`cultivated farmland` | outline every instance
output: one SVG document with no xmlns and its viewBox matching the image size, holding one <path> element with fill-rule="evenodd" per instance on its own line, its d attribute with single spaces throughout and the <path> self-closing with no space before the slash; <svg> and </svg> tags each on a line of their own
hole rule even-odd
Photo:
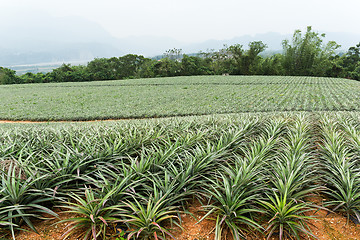
<svg viewBox="0 0 360 240">
<path fill-rule="evenodd" d="M 96 82 L 86 83 L 59 83 L 0 86 L 0 118 L 10 120 L 80 120 L 134 118 L 196 115 L 227 113 L 258 112 L 289 111 L 360 111 L 360 82 L 344 79 L 305 77 L 273 77 L 251 76 L 199 76 L 197 77 L 185 77 Z"/>
<path fill-rule="evenodd" d="M 8 106 L 1 108 L 5 119 L 49 120 L 57 119 L 141 118 L 147 116 L 193 115 L 213 114 L 209 116 L 194 116 L 100 122 L 44 123 L 23 124 L 9 123 L 0 125 L 0 159 L 2 168 L 0 186 L 0 236 L 22 239 L 18 229 L 24 228 L 34 231 L 42 217 L 60 216 L 61 237 L 97 239 L 221 239 L 262 239 L 267 237 L 275 239 L 306 239 L 318 237 L 322 239 L 359 239 L 358 236 L 334 230 L 318 231 L 326 226 L 325 222 L 328 215 L 344 220 L 344 229 L 360 230 L 353 224 L 360 219 L 360 173 L 359 169 L 360 139 L 359 87 L 358 82 L 342 79 L 290 77 L 182 77 L 181 78 L 149 79 L 109 82 L 47 84 L 40 85 L 2 86 L 1 91 L 9 98 L 1 99 Z M 81 111 L 86 103 L 76 102 L 77 97 L 88 95 L 101 106 L 113 107 L 113 115 L 106 115 L 104 109 L 88 107 L 88 115 Z M 145 106 L 121 107 L 108 100 L 120 93 L 130 104 L 136 99 Z M 200 225 L 206 223 L 212 226 L 195 234 L 185 225 L 192 215 Z M 28 107 L 18 100 L 9 111 L 11 99 L 36 99 L 35 106 L 46 100 L 42 110 Z M 47 231 L 42 239 L 54 237 Z M 20 115 L 21 111 L 28 113 L 27 117 Z M 69 106 L 79 109 L 71 112 Z M 207 103 L 201 107 L 195 105 L 199 103 Z M 10 115 L 10 110 L 19 115 Z M 319 223 L 313 219 L 324 219 Z M 44 112 L 47 106 L 50 112 Z"/>
</svg>

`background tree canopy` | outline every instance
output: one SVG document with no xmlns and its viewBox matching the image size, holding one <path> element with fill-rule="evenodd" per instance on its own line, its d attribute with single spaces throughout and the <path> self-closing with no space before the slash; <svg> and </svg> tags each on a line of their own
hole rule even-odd
<svg viewBox="0 0 360 240">
<path fill-rule="evenodd" d="M 221 74 L 244 75 L 286 75 L 328 77 L 342 77 L 360 80 L 360 43 L 348 50 L 346 54 L 339 55 L 335 52 L 340 46 L 335 41 L 323 42 L 325 35 L 312 31 L 310 25 L 304 34 L 299 30 L 295 31 L 291 40 L 283 40 L 283 52 L 265 57 L 260 55 L 268 46 L 261 41 L 250 42 L 246 50 L 239 44 L 225 46 L 217 51 L 212 50 L 194 55 L 183 54 L 181 49 L 171 49 L 166 51 L 160 60 L 146 58 L 140 55 L 130 54 L 121 57 L 103 58 L 96 58 L 84 66 L 73 66 L 65 64 L 46 74 L 40 73 L 27 73 L 21 76 L 17 76 L 15 71 L 5 68 L 0 68 L 0 84 L 55 82 L 72 82 L 137 78 L 163 77 L 197 75 L 217 75 Z"/>
</svg>

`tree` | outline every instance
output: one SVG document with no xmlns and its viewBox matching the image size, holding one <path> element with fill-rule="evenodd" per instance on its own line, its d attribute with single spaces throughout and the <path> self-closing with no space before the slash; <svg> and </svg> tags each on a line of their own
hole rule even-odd
<svg viewBox="0 0 360 240">
<path fill-rule="evenodd" d="M 29 72 L 26 73 L 20 76 L 22 84 L 23 83 L 43 83 L 45 80 L 45 75 L 42 73 L 41 72 L 36 74 Z"/>
<path fill-rule="evenodd" d="M 130 78 L 134 78 L 138 76 L 140 71 L 142 67 L 147 62 L 151 61 L 152 60 L 141 55 L 129 54 L 122 57 L 119 57 L 119 67 L 118 76 L 117 74 L 118 79 Z"/>
<path fill-rule="evenodd" d="M 51 72 L 47 74 L 47 82 L 70 82 L 71 80 L 69 77 L 70 74 L 68 74 L 75 70 L 73 70 L 70 64 L 62 64 L 60 67 L 55 69 Z"/>
<path fill-rule="evenodd" d="M 300 30 L 296 30 L 293 35 L 292 42 L 291 44 L 288 40 L 283 40 L 284 59 L 283 66 L 287 75 L 303 75 L 324 76 L 328 70 L 328 69 L 332 67 L 331 63 L 329 60 L 330 57 L 335 55 L 335 50 L 341 46 L 332 41 L 328 42 L 325 46 L 323 43 L 323 39 L 325 36 L 325 34 L 320 34 L 312 31 L 311 26 L 308 26 L 306 32 L 303 37 Z"/>
<path fill-rule="evenodd" d="M 213 49 L 211 49 L 206 52 L 200 52 L 200 56 L 203 58 L 209 69 L 212 74 L 217 74 L 217 75 L 231 72 L 230 67 L 231 69 L 232 63 L 230 62 L 232 62 L 230 54 L 228 51 L 228 49 L 227 45 L 224 45 L 223 48 L 217 51 Z"/>
<path fill-rule="evenodd" d="M 284 70 L 282 66 L 283 56 L 284 55 L 278 54 L 262 59 L 261 63 L 259 63 L 260 68 L 258 71 L 259 74 L 264 75 L 284 75 Z"/>
<path fill-rule="evenodd" d="M 347 53 L 343 56 L 342 61 L 342 66 L 345 70 L 346 73 L 345 76 L 346 77 L 357 80 L 360 80 L 360 43 L 353 47 L 350 47 Z"/>
<path fill-rule="evenodd" d="M 153 62 L 153 63 L 150 68 L 153 73 L 153 77 L 166 77 L 179 76 L 180 74 L 180 63 L 177 61 L 170 60 L 169 58 L 165 58 L 158 61 Z"/>
<path fill-rule="evenodd" d="M 16 71 L 6 68 L 0 67 L 0 84 L 14 84 L 21 83 L 21 79 L 20 78 L 16 76 Z"/>
<path fill-rule="evenodd" d="M 95 59 L 87 64 L 87 70 L 91 75 L 94 80 L 114 80 L 128 78 L 133 78 L 137 76 L 140 69 L 142 65 L 151 60 L 140 55 L 129 54 L 118 58 L 117 57 L 107 58 L 103 58 Z"/>
<path fill-rule="evenodd" d="M 178 49 L 175 48 L 167 50 L 164 54 L 165 58 L 167 58 L 171 60 L 178 60 L 182 58 L 182 49 Z"/>
<path fill-rule="evenodd" d="M 93 80 L 90 75 L 87 71 L 85 66 L 72 66 L 69 64 L 62 64 L 60 67 L 55 69 L 51 72 L 46 74 L 45 78 L 43 78 L 43 82 L 76 82 L 89 81 Z"/>
<path fill-rule="evenodd" d="M 244 58 L 244 62 L 243 66 L 245 73 L 249 75 L 259 74 L 260 65 L 262 57 L 258 55 L 264 51 L 267 47 L 268 46 L 261 41 L 254 41 L 249 43 L 249 49 L 246 54 Z"/>
<path fill-rule="evenodd" d="M 181 75 L 189 76 L 192 75 L 205 75 L 212 74 L 212 72 L 210 68 L 209 67 L 209 61 L 205 59 L 203 59 L 199 57 L 193 56 L 189 56 L 185 54 L 184 54 L 182 59 L 181 62 Z"/>
<path fill-rule="evenodd" d="M 117 79 L 118 72 L 120 72 L 121 71 L 120 66 L 119 59 L 115 57 L 111 57 L 113 58 L 97 58 L 88 63 L 87 68 L 87 70 L 90 74 L 92 79 L 95 80 L 113 80 Z"/>
<path fill-rule="evenodd" d="M 346 66 L 348 70 L 353 71 L 354 71 L 357 65 L 360 61 L 360 44 L 359 42 L 356 46 L 352 47 L 349 48 L 348 51 L 345 56 L 343 62 L 345 66 Z"/>
<path fill-rule="evenodd" d="M 242 45 L 238 44 L 232 45 L 228 47 L 225 45 L 225 49 L 221 49 L 218 53 L 218 61 L 220 60 L 222 64 L 222 70 L 228 73 L 238 75 L 243 75 L 258 74 L 260 68 L 261 58 L 259 55 L 262 52 L 267 48 L 267 45 L 260 41 L 249 42 L 249 50 L 244 50 Z"/>
<path fill-rule="evenodd" d="M 342 77 L 346 77 L 347 75 L 346 73 L 347 71 L 343 65 L 344 65 L 343 61 L 344 59 L 345 58 L 338 55 L 334 56 L 330 56 L 329 60 L 331 63 L 331 68 L 328 68 L 327 71 L 326 76 L 331 77 L 338 77 L 336 78 Z"/>
<path fill-rule="evenodd" d="M 244 70 L 244 68 L 243 70 L 245 50 L 244 51 L 243 46 L 239 44 L 235 44 L 235 45 L 228 46 L 224 52 L 228 55 L 224 58 L 224 60 L 225 70 L 227 67 L 227 72 L 233 74 L 239 75 L 243 74 Z"/>
</svg>

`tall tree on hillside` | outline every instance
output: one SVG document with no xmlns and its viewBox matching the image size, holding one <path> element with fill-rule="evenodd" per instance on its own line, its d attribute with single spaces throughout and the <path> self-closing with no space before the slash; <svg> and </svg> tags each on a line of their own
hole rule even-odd
<svg viewBox="0 0 360 240">
<path fill-rule="evenodd" d="M 335 55 L 335 50 L 341 46 L 335 43 L 337 42 L 331 41 L 326 44 L 327 45 L 323 44 L 323 39 L 325 36 L 325 34 L 320 34 L 312 31 L 312 27 L 308 25 L 306 33 L 303 36 L 300 30 L 296 30 L 293 35 L 291 44 L 288 40 L 283 40 L 284 59 L 283 64 L 285 71 L 287 75 L 304 75 L 306 76 L 311 75 L 322 76 L 326 75 L 327 70 L 332 67 L 330 59 L 331 56 Z"/>
</svg>

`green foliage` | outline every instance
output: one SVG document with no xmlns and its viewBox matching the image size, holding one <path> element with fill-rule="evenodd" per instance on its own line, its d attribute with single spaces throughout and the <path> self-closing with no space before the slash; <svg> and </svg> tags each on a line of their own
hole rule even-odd
<svg viewBox="0 0 360 240">
<path fill-rule="evenodd" d="M 167 196 L 165 194 L 162 198 L 157 199 L 150 195 L 147 199 L 144 199 L 144 203 L 139 202 L 135 197 L 132 201 L 125 202 L 128 209 L 127 213 L 120 215 L 124 218 L 124 222 L 130 225 L 130 228 L 135 230 L 130 231 L 128 238 L 129 239 L 134 236 L 134 238 L 149 239 L 161 239 L 165 240 L 167 236 L 175 239 L 172 235 L 167 229 L 162 226 L 165 221 L 170 221 L 175 224 L 180 225 L 176 222 L 177 216 L 176 206 L 168 206 L 164 205 Z"/>
<path fill-rule="evenodd" d="M 283 55 L 279 54 L 278 54 L 265 58 L 262 59 L 262 63 L 260 65 L 259 74 L 264 75 L 284 75 L 283 60 Z"/>
<path fill-rule="evenodd" d="M 339 64 L 343 69 L 343 76 L 353 79 L 358 80 L 360 80 L 360 43 L 354 47 L 350 47 L 347 53 L 342 57 L 340 62 Z"/>
<path fill-rule="evenodd" d="M 21 79 L 21 83 L 26 83 L 24 84 L 31 83 L 41 83 L 45 82 L 45 74 L 41 73 L 34 74 L 29 72 L 20 76 Z"/>
<path fill-rule="evenodd" d="M 262 201 L 262 205 L 266 210 L 269 220 L 266 230 L 270 238 L 276 231 L 279 235 L 279 240 L 286 239 L 294 237 L 299 240 L 301 239 L 300 237 L 304 234 L 310 237 L 316 238 L 310 231 L 306 223 L 311 218 L 305 214 L 313 210 L 313 209 L 309 203 L 298 202 L 294 199 L 287 199 L 287 195 L 279 195 L 274 191 L 273 196 L 269 195 L 268 197 L 268 201 Z"/>
<path fill-rule="evenodd" d="M 211 68 L 215 74 L 220 74 L 227 73 L 235 75 L 255 75 L 260 73 L 261 66 L 260 65 L 262 61 L 259 55 L 262 52 L 267 48 L 267 45 L 260 41 L 249 42 L 249 50 L 244 50 L 242 45 L 236 44 L 229 46 L 224 45 L 224 48 L 218 51 L 206 54 L 202 54 L 208 59 L 212 59 L 213 62 Z"/>
<path fill-rule="evenodd" d="M 284 61 L 283 65 L 285 70 L 286 75 L 313 76 L 324 76 L 326 72 L 328 67 L 331 66 L 328 62 L 331 56 L 335 55 L 335 50 L 341 46 L 332 41 L 328 42 L 325 46 L 323 43 L 323 39 L 326 35 L 313 32 L 310 25 L 303 37 L 300 30 L 296 30 L 293 35 L 292 41 L 290 44 L 288 40 L 283 40 L 284 57 Z"/>
<path fill-rule="evenodd" d="M 281 144 L 281 153 L 272 160 L 269 175 L 269 190 L 266 191 L 266 201 L 261 201 L 261 205 L 266 209 L 266 214 L 268 218 L 268 225 L 266 229 L 269 239 L 277 231 L 279 235 L 279 239 L 286 239 L 294 236 L 299 240 L 302 233 L 314 237 L 307 225 L 308 220 L 312 218 L 306 213 L 314 210 L 314 206 L 310 203 L 306 201 L 306 197 L 308 197 L 312 194 L 319 191 L 319 186 L 315 183 L 319 180 L 316 176 L 316 161 L 310 157 L 310 144 L 311 138 L 310 131 L 311 127 L 304 118 L 301 116 L 294 121 L 293 125 L 287 124 L 288 130 L 286 135 Z"/>
<path fill-rule="evenodd" d="M 213 213 L 216 218 L 216 226 L 215 239 L 219 240 L 222 239 L 222 232 L 225 230 L 229 230 L 234 238 L 238 240 L 244 237 L 243 232 L 249 228 L 258 230 L 262 228 L 257 222 L 252 219 L 253 214 L 261 212 L 261 210 L 255 208 L 255 204 L 259 196 L 259 192 L 262 185 L 258 182 L 261 178 L 256 177 L 259 173 L 259 169 L 254 169 L 254 166 L 246 166 L 246 164 L 242 163 L 243 166 L 236 166 L 234 169 L 228 168 L 223 171 L 230 172 L 228 176 L 222 173 L 213 180 L 210 181 L 210 188 L 206 188 L 205 190 L 210 199 L 214 201 L 214 204 L 203 206 L 208 212 L 204 217 L 204 218 Z"/>
<path fill-rule="evenodd" d="M 55 69 L 51 72 L 45 75 L 43 81 L 44 82 L 77 82 L 88 81 L 91 77 L 84 66 L 72 66 L 69 64 L 64 64 L 60 67 Z"/>
<path fill-rule="evenodd" d="M 171 60 L 179 60 L 182 56 L 182 49 L 178 49 L 175 48 L 167 50 L 164 54 L 165 58 L 167 58 Z"/>
<path fill-rule="evenodd" d="M 345 56 L 343 61 L 344 65 L 350 72 L 355 70 L 356 66 L 359 64 L 360 58 L 360 43 L 353 47 L 350 47 L 348 51 Z"/>
<path fill-rule="evenodd" d="M 345 213 L 348 219 L 352 216 L 360 220 L 360 186 L 360 174 L 358 166 L 358 157 L 357 157 L 359 146 L 359 133 L 356 125 L 354 126 L 351 122 L 342 120 L 342 124 L 347 128 L 345 134 L 342 132 L 338 123 L 329 118 L 324 117 L 321 124 L 323 134 L 322 153 L 325 177 L 328 188 L 326 192 L 330 198 L 329 206 L 332 206 L 334 211 L 341 211 Z"/>
<path fill-rule="evenodd" d="M 156 62 L 155 61 L 151 67 L 151 71 L 153 72 L 153 76 L 156 77 L 166 77 L 179 76 L 180 74 L 180 64 L 178 61 L 172 60 L 168 58 L 164 58 Z"/>
<path fill-rule="evenodd" d="M 0 84 L 13 84 L 20 83 L 20 78 L 15 75 L 16 72 L 13 70 L 6 68 L 0 67 Z"/>
<path fill-rule="evenodd" d="M 42 214 L 46 213 L 56 217 L 58 215 L 45 206 L 51 201 L 55 199 L 45 192 L 35 188 L 37 182 L 44 181 L 44 177 L 32 178 L 22 174 L 21 167 L 11 164 L 10 164 L 8 168 L 3 168 L 0 174 L 1 181 L 0 186 L 0 223 L 10 229 L 13 239 L 15 240 L 15 230 L 24 222 L 31 229 L 36 232 L 36 230 L 32 222 L 34 218 L 42 218 Z"/>
<path fill-rule="evenodd" d="M 157 119 L 127 120 L 115 122 L 51 123 L 25 125 L 13 124 L 0 124 L 0 162 L 3 170 L 0 174 L 0 233 L 10 232 L 16 238 L 15 231 L 27 224 L 31 229 L 33 219 L 42 218 L 44 212 L 56 216 L 50 209 L 56 200 L 74 216 L 62 221 L 72 224 L 64 235 L 78 235 L 86 239 L 104 239 L 108 238 L 129 239 L 172 239 L 174 226 L 181 226 L 181 219 L 195 198 L 200 199 L 206 212 L 204 218 L 214 219 L 216 239 L 224 239 L 229 233 L 236 239 L 246 238 L 254 231 L 257 238 L 276 237 L 287 239 L 314 238 L 308 227 L 311 212 L 318 208 L 311 203 L 309 196 L 315 195 L 328 196 L 327 206 L 350 217 L 359 217 L 359 186 L 360 120 L 358 113 L 276 113 L 254 113 Z M 113 231 L 114 227 L 123 229 L 123 234 Z"/>
<path fill-rule="evenodd" d="M 114 81 L 108 81 L 85 83 L 53 83 L 44 85 L 38 84 L 29 85 L 25 88 L 18 85 L 0 86 L 0 115 L 2 119 L 13 120 L 80 120 L 157 117 L 213 114 L 221 113 L 258 112 L 285 111 L 356 111 L 360 109 L 360 102 L 354 100 L 360 93 L 359 82 L 344 79 L 328 78 L 270 76 L 196 76 L 192 77 L 161 78 Z"/>
<path fill-rule="evenodd" d="M 212 70 L 208 64 L 209 64 L 207 60 L 199 57 L 191 56 L 184 54 L 182 59 L 181 60 L 181 75 L 184 76 L 204 75 L 210 75 L 214 72 Z"/>
<path fill-rule="evenodd" d="M 120 79 L 133 78 L 138 77 L 139 71 L 140 73 L 142 66 L 151 60 L 143 57 L 144 56 L 129 54 L 122 57 L 116 58 L 117 57 L 107 58 L 101 58 L 95 59 L 87 64 L 86 71 L 88 72 L 90 80 L 113 80 Z"/>
<path fill-rule="evenodd" d="M 113 223 L 120 220 L 116 217 L 116 213 L 120 210 L 120 206 L 114 205 L 109 206 L 107 203 L 108 199 L 116 192 L 115 188 L 105 194 L 102 198 L 97 198 L 96 195 L 92 189 L 86 188 L 84 193 L 85 199 L 83 197 L 73 193 L 69 195 L 73 201 L 68 202 L 60 207 L 70 209 L 66 212 L 73 213 L 79 215 L 79 217 L 70 218 L 61 221 L 58 223 L 65 222 L 70 222 L 70 228 L 62 235 L 66 238 L 71 235 L 76 235 L 79 233 L 83 234 L 84 240 L 89 239 L 106 239 L 106 234 L 108 226 Z"/>
<path fill-rule="evenodd" d="M 283 53 L 274 55 L 268 53 L 260 56 L 268 46 L 261 41 L 253 41 L 248 44 L 248 49 L 244 49 L 241 44 L 225 45 L 222 49 L 188 55 L 182 53 L 182 49 L 173 48 L 166 51 L 162 56 L 151 59 L 140 55 L 130 54 L 121 57 L 101 58 L 94 59 L 85 66 L 72 66 L 66 63 L 46 74 L 40 73 L 36 74 L 27 73 L 17 78 L 15 71 L 5 68 L 0 68 L 0 84 L 34 83 L 53 82 L 80 82 L 144 78 L 204 75 L 219 75 L 223 74 L 242 75 L 278 75 L 330 77 L 343 77 L 360 80 L 359 52 L 360 44 L 350 48 L 346 54 L 342 55 L 335 52 L 340 46 L 335 41 L 323 42 L 325 35 L 312 31 L 312 27 L 308 26 L 304 36 L 300 30 L 295 30 L 291 43 L 288 39 L 283 41 Z"/>
</svg>

